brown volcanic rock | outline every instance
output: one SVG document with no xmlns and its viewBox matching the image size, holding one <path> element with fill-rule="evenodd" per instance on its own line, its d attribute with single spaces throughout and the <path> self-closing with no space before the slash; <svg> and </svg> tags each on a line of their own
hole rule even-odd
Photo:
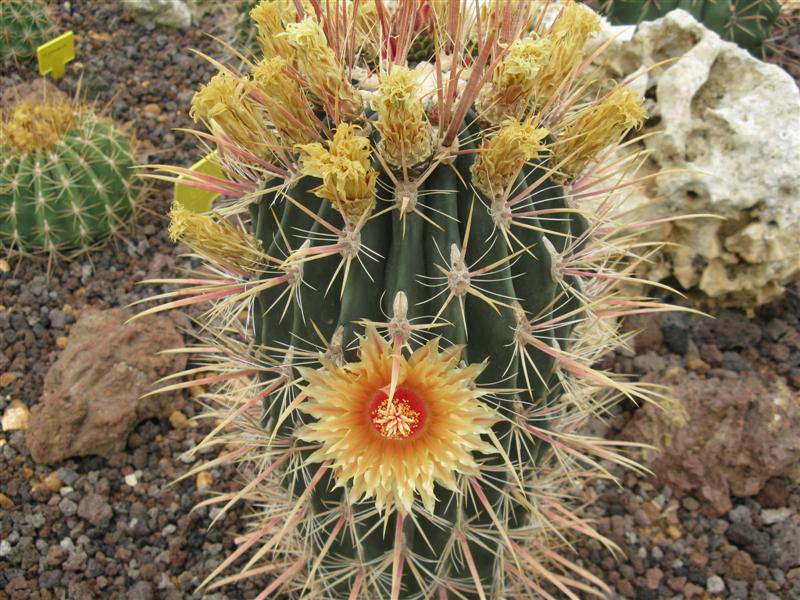
<svg viewBox="0 0 800 600">
<path fill-rule="evenodd" d="M 686 420 L 673 418 L 670 413 L 647 405 L 637 411 L 622 433 L 624 439 L 654 445 L 660 452 L 644 451 L 644 460 L 660 482 L 668 484 L 679 493 L 690 493 L 709 502 L 704 512 L 719 516 L 732 508 L 730 496 L 752 496 L 758 494 L 768 479 L 778 476 L 800 479 L 800 400 L 781 379 L 748 372 L 736 378 L 705 378 L 683 372 L 676 377 L 656 382 L 673 386 L 672 396 L 680 401 L 687 414 Z"/>
<path fill-rule="evenodd" d="M 72 328 L 67 347 L 46 375 L 43 394 L 39 403 L 32 408 L 27 443 L 34 460 L 40 463 L 55 463 L 69 457 L 91 455 L 109 456 L 124 449 L 129 434 L 139 421 L 171 413 L 175 393 L 141 398 L 144 394 L 154 389 L 154 382 L 160 378 L 183 369 L 186 363 L 185 354 L 157 354 L 162 350 L 183 347 L 183 338 L 168 317 L 147 317 L 125 324 L 131 314 L 121 309 L 105 310 L 86 309 Z"/>
<path fill-rule="evenodd" d="M 20 103 L 25 102 L 33 104 L 39 104 L 51 102 L 69 102 L 69 96 L 68 95 L 46 79 L 42 78 L 29 82 L 24 82 L 7 88 L 0 93 L 0 106 L 10 109 Z"/>
</svg>

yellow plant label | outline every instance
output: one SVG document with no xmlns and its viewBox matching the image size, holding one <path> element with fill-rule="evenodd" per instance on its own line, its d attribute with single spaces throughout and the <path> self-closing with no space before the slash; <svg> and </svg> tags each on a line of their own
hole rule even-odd
<svg viewBox="0 0 800 600">
<path fill-rule="evenodd" d="M 207 212 L 211 207 L 215 199 L 219 196 L 218 192 L 201 189 L 185 183 L 187 179 L 191 180 L 191 178 L 186 176 L 180 176 L 175 183 L 174 194 L 174 201 L 182 206 L 186 209 L 195 212 Z M 216 177 L 224 178 L 224 174 L 216 161 L 216 152 L 213 152 L 191 166 L 191 171 Z"/>
<path fill-rule="evenodd" d="M 42 45 L 37 48 L 37 56 L 40 74 L 44 76 L 49 73 L 55 81 L 59 79 L 64 75 L 65 64 L 75 59 L 74 33 L 69 31 Z"/>
</svg>

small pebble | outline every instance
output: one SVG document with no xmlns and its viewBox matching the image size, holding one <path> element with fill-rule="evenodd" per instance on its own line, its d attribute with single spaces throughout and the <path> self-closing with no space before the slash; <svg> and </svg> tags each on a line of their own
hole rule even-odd
<svg viewBox="0 0 800 600">
<path fill-rule="evenodd" d="M 61 488 L 63 483 L 59 475 L 58 471 L 53 471 L 46 477 L 42 480 L 42 484 L 49 490 L 54 493 L 58 492 Z"/>
<path fill-rule="evenodd" d="M 28 429 L 29 423 L 29 411 L 26 405 L 18 400 L 13 400 L 4 413 L 0 424 L 2 427 L 3 431 L 9 431 L 24 430 Z"/>
<path fill-rule="evenodd" d="M 786 507 L 781 508 L 771 509 L 765 509 L 761 511 L 761 519 L 765 525 L 772 525 L 784 521 L 792 515 L 792 509 Z"/>
<path fill-rule="evenodd" d="M 201 490 L 210 487 L 213 482 L 213 477 L 211 473 L 205 470 L 198 473 L 196 479 L 196 486 L 198 490 Z"/>
<path fill-rule="evenodd" d="M 700 507 L 700 503 L 694 498 L 690 496 L 685 496 L 681 501 L 682 506 L 687 510 L 691 512 L 697 511 Z"/>
<path fill-rule="evenodd" d="M 75 515 L 78 507 L 76 503 L 68 498 L 63 498 L 59 503 L 59 508 L 61 512 L 64 516 L 69 517 Z"/>
<path fill-rule="evenodd" d="M 706 585 L 706 591 L 711 594 L 721 594 L 725 589 L 725 581 L 719 576 L 715 575 L 708 578 Z"/>
<path fill-rule="evenodd" d="M 174 428 L 179 429 L 183 429 L 187 427 L 189 422 L 188 418 L 180 411 L 175 411 L 171 413 L 169 419 L 170 423 Z"/>
</svg>

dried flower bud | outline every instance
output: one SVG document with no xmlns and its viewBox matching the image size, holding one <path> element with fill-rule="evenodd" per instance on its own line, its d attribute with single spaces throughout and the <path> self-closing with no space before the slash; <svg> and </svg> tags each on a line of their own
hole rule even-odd
<svg viewBox="0 0 800 600">
<path fill-rule="evenodd" d="M 603 149 L 616 142 L 628 131 L 639 128 L 646 117 L 646 112 L 643 106 L 643 99 L 630 89 L 620 85 L 599 102 L 584 109 L 569 119 L 553 148 L 556 164 L 564 162 L 559 169 L 569 177 L 577 176 L 581 173 L 589 161 L 595 158 Z"/>
<path fill-rule="evenodd" d="M 550 43 L 550 52 L 546 63 L 539 72 L 537 76 L 536 93 L 536 102 L 539 107 L 545 106 L 553 94 L 557 93 L 574 69 L 578 67 L 583 57 L 583 49 L 589 37 L 600 29 L 601 25 L 598 15 L 582 4 L 569 0 L 545 37 Z"/>
<path fill-rule="evenodd" d="M 284 58 L 278 56 L 264 59 L 254 66 L 252 70 L 254 82 L 263 95 L 263 102 L 271 121 L 280 133 L 286 144 L 292 146 L 299 143 L 308 143 L 318 139 L 317 134 L 318 127 L 306 96 L 297 79 L 291 75 L 288 62 Z"/>
<path fill-rule="evenodd" d="M 294 7 L 292 2 L 285 0 L 261 0 L 263 1 L 250 11 L 250 15 L 256 25 L 258 32 L 258 40 L 264 56 L 269 57 L 279 56 L 290 59 L 293 55 L 293 51 L 287 40 L 281 35 L 285 30 L 285 23 L 293 21 Z"/>
<path fill-rule="evenodd" d="M 0 144 L 8 144 L 21 153 L 27 153 L 38 148 L 46 148 L 54 145 L 62 138 L 65 133 L 75 125 L 75 117 L 72 109 L 68 102 L 64 101 L 34 105 L 28 102 L 22 102 L 14 107 L 7 119 L 0 124 Z"/>
<path fill-rule="evenodd" d="M 368 138 L 358 135 L 358 127 L 347 123 L 341 123 L 337 129 L 332 141 L 327 142 L 327 149 L 320 143 L 305 144 L 300 146 L 302 153 L 302 174 L 323 179 L 323 184 L 313 190 L 316 195 L 331 201 L 349 225 L 355 225 L 364 214 L 371 212 L 375 204 L 375 189 L 377 173 L 372 167 L 370 160 L 371 154 L 371 145 Z"/>
<path fill-rule="evenodd" d="M 512 42 L 506 54 L 495 69 L 491 84 L 485 87 L 477 99 L 476 103 L 483 119 L 492 124 L 500 123 L 504 118 L 511 117 L 517 119 L 523 119 L 531 107 L 532 101 L 537 90 L 538 75 L 548 60 L 551 52 L 551 41 L 547 38 L 527 38 Z"/>
<path fill-rule="evenodd" d="M 362 104 L 360 96 L 344 73 L 344 69 L 329 46 L 321 25 L 313 17 L 307 17 L 298 23 L 291 23 L 286 26 L 286 32 L 282 35 L 296 51 L 297 67 L 301 75 L 305 78 L 312 93 L 331 116 L 338 117 L 337 121 L 358 119 L 362 112 Z"/>
<path fill-rule="evenodd" d="M 549 132 L 529 122 L 519 122 L 509 118 L 493 136 L 484 139 L 481 150 L 472 167 L 475 186 L 489 198 L 495 198 L 506 193 L 507 189 L 515 180 L 524 164 L 536 158 L 544 149 L 542 142 Z"/>
<path fill-rule="evenodd" d="M 183 241 L 195 252 L 225 267 L 246 272 L 256 272 L 262 261 L 263 254 L 260 243 L 253 235 L 237 227 L 220 216 L 212 216 L 187 210 L 178 204 L 174 204 L 170 212 L 169 234 L 172 241 Z"/>
<path fill-rule="evenodd" d="M 358 13 L 356 17 L 356 44 L 365 60 L 371 64 L 377 63 L 379 55 L 379 45 L 377 41 L 380 37 L 379 33 L 381 25 L 375 0 L 361 0 L 358 5 Z"/>
<path fill-rule="evenodd" d="M 216 75 L 194 95 L 190 112 L 190 116 L 196 121 L 200 119 L 216 124 L 228 136 L 255 154 L 261 156 L 270 156 L 275 139 L 248 94 L 246 83 L 230 74 L 221 72 Z"/>
<path fill-rule="evenodd" d="M 389 164 L 396 167 L 411 167 L 429 158 L 434 151 L 434 141 L 432 128 L 425 118 L 423 105 L 419 95 L 420 87 L 415 73 L 406 67 L 394 66 L 390 72 L 384 76 L 380 84 L 377 96 L 371 102 L 378 115 L 377 127 L 381 134 L 379 149 Z"/>
</svg>

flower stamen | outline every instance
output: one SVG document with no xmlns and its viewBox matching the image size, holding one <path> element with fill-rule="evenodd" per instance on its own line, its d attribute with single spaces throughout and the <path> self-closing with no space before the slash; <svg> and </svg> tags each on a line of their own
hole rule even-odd
<svg viewBox="0 0 800 600">
<path fill-rule="evenodd" d="M 370 405 L 369 415 L 372 425 L 379 434 L 385 438 L 392 440 L 405 440 L 413 437 L 422 429 L 427 416 L 422 399 L 415 392 L 401 385 L 396 391 L 393 398 L 389 398 L 385 392 L 378 392 Z"/>
</svg>

